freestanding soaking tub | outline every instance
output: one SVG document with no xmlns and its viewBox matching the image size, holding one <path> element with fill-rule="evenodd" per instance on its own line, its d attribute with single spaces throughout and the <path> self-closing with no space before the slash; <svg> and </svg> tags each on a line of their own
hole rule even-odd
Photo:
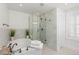
<svg viewBox="0 0 79 59">
<path fill-rule="evenodd" d="M 10 45 L 12 49 L 12 55 L 38 55 L 42 53 L 42 51 L 43 43 L 41 41 L 28 39 L 22 38 L 21 39 L 17 39 L 9 43 L 8 46 Z M 36 42 L 36 43 L 35 44 L 35 42 Z"/>
</svg>

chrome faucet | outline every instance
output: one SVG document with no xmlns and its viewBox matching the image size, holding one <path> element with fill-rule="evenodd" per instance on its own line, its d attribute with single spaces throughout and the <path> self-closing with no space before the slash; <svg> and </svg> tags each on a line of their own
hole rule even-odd
<svg viewBox="0 0 79 59">
<path fill-rule="evenodd" d="M 10 43 L 8 47 L 9 48 L 11 48 L 12 43 Z"/>
<path fill-rule="evenodd" d="M 16 51 L 19 51 L 19 53 L 23 52 L 21 50 L 21 48 Z"/>
<path fill-rule="evenodd" d="M 12 52 L 12 48 L 11 47 L 12 43 L 10 43 L 8 47 L 10 50 L 10 52 Z"/>
<path fill-rule="evenodd" d="M 10 43 L 8 47 L 9 48 L 11 53 L 12 53 L 12 50 L 16 44 L 17 47 L 17 43 L 13 44 L 13 46 L 12 43 Z M 11 48 L 11 44 L 12 46 Z"/>
<path fill-rule="evenodd" d="M 17 47 L 17 43 L 15 43 L 14 45 L 13 43 L 12 50 L 16 44 Z"/>
</svg>

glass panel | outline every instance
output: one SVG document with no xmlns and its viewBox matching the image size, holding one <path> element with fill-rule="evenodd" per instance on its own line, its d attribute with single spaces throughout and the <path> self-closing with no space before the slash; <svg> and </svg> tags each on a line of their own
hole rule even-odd
<svg viewBox="0 0 79 59">
<path fill-rule="evenodd" d="M 79 33 L 79 25 L 76 25 L 76 33 Z"/>
<path fill-rule="evenodd" d="M 79 15 L 77 15 L 76 18 L 76 34 L 77 38 L 79 36 L 78 32 L 79 34 Z"/>
<path fill-rule="evenodd" d="M 79 22 L 79 15 L 77 15 L 76 18 L 76 23 L 78 26 Z"/>
<path fill-rule="evenodd" d="M 41 19 L 40 20 L 40 40 L 44 43 L 46 43 L 46 20 L 47 19 L 43 18 Z"/>
<path fill-rule="evenodd" d="M 72 13 L 68 13 L 66 16 L 66 38 L 69 39 L 74 39 L 75 37 L 75 18 L 73 14 Z"/>
<path fill-rule="evenodd" d="M 39 17 L 37 16 L 33 16 L 32 23 L 31 22 L 32 26 L 32 32 L 33 40 L 39 40 Z"/>
</svg>

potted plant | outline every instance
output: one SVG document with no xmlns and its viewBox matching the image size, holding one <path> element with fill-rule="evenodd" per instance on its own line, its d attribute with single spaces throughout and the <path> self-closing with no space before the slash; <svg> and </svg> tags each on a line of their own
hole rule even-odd
<svg viewBox="0 0 79 59">
<path fill-rule="evenodd" d="M 11 40 L 14 40 L 15 32 L 15 31 L 16 30 L 12 29 L 11 28 L 10 35 Z"/>
<path fill-rule="evenodd" d="M 29 30 L 26 30 L 26 38 L 30 38 L 30 34 Z"/>
</svg>

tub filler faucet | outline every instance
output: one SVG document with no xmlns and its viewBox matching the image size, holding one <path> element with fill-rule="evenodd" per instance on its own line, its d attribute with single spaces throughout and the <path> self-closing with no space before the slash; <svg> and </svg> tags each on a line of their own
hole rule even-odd
<svg viewBox="0 0 79 59">
<path fill-rule="evenodd" d="M 11 47 L 12 43 L 10 43 L 8 47 L 10 50 L 10 52 L 12 52 L 12 48 Z"/>
<path fill-rule="evenodd" d="M 16 44 L 17 47 L 17 43 L 15 43 L 14 45 L 13 43 L 12 50 Z"/>
<path fill-rule="evenodd" d="M 10 51 L 12 53 L 13 51 L 12 50 L 14 48 L 15 45 L 17 46 L 17 43 L 14 44 L 12 45 L 12 43 L 9 44 L 8 48 L 10 48 Z M 12 45 L 12 46 L 11 46 Z"/>
<path fill-rule="evenodd" d="M 21 48 L 16 51 L 19 51 L 20 54 L 22 52 Z"/>
</svg>

